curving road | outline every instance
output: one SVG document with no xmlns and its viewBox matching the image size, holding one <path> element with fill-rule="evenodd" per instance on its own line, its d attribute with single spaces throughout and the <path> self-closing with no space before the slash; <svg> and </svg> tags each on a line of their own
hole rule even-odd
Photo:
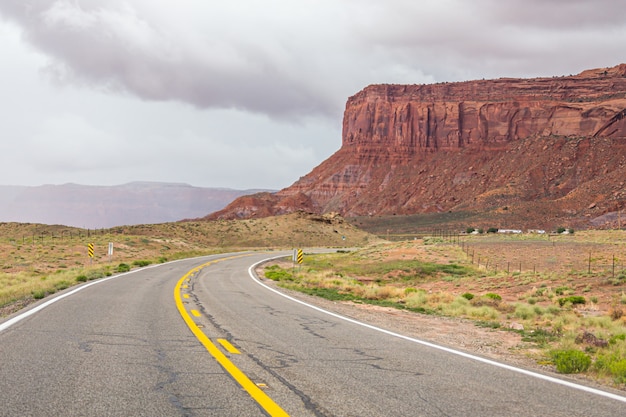
<svg viewBox="0 0 626 417">
<path fill-rule="evenodd" d="M 68 290 L 53 299 L 31 307 L 32 315 L 19 314 L 0 323 L 0 416 L 248 416 L 271 415 L 314 416 L 624 416 L 626 400 L 622 393 L 604 392 L 518 370 L 369 327 L 309 307 L 270 290 L 250 277 L 250 265 L 277 254 L 248 253 L 213 256 L 149 267 Z"/>
</svg>

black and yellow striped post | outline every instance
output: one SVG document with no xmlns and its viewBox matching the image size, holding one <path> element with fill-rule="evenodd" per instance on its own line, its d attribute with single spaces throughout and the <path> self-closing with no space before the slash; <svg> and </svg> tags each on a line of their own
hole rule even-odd
<svg viewBox="0 0 626 417">
<path fill-rule="evenodd" d="M 87 246 L 88 250 L 88 255 L 90 259 L 90 263 L 92 263 L 94 256 L 94 245 L 93 243 L 89 243 Z"/>
<path fill-rule="evenodd" d="M 295 275 L 295 267 L 297 263 L 299 267 L 301 265 L 303 261 L 303 253 L 302 249 L 294 249 L 292 259 L 293 264 L 292 269 L 292 275 L 296 276 Z"/>
<path fill-rule="evenodd" d="M 302 249 L 298 249 L 297 252 L 297 258 L 296 260 L 298 264 L 302 264 L 303 260 L 303 253 Z"/>
</svg>

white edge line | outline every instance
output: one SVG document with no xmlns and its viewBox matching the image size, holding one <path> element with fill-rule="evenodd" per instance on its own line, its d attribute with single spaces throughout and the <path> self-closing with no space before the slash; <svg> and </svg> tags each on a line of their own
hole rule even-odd
<svg viewBox="0 0 626 417">
<path fill-rule="evenodd" d="M 626 397 L 605 391 L 574 383 L 538 373 L 498 362 L 432 343 L 407 336 L 387 330 L 343 316 L 297 299 L 281 292 L 267 285 L 260 281 L 254 272 L 254 268 L 263 262 L 288 256 L 288 254 L 264 259 L 255 263 L 249 267 L 248 272 L 253 281 L 265 288 L 277 294 L 290 300 L 336 318 L 402 339 L 466 358 L 498 367 L 511 371 L 565 386 L 619 401 L 626 402 Z"/>
<path fill-rule="evenodd" d="M 24 319 L 65 298 L 70 296 L 91 286 L 95 285 L 114 279 L 144 270 L 182 261 L 186 260 L 203 258 L 214 255 L 207 255 L 193 258 L 180 259 L 164 263 L 151 265 L 116 275 L 100 279 L 80 286 L 72 290 L 57 296 L 4 322 L 0 324 L 0 333 Z"/>
</svg>

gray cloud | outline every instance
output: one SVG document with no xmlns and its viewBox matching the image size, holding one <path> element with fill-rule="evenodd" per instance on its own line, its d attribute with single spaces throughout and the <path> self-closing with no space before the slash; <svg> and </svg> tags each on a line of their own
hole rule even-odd
<svg viewBox="0 0 626 417">
<path fill-rule="evenodd" d="M 336 117 L 342 106 L 346 91 L 354 91 L 371 82 L 402 82 L 415 76 L 414 82 L 469 76 L 520 74 L 527 72 L 544 73 L 569 67 L 583 67 L 593 60 L 575 53 L 560 57 L 560 63 L 536 61 L 552 60 L 559 51 L 574 51 L 586 37 L 604 39 L 594 50 L 593 62 L 600 55 L 605 58 L 601 65 L 615 64 L 623 55 L 608 63 L 605 57 L 623 43 L 626 9 L 609 0 L 594 1 L 570 0 L 496 0 L 421 2 L 403 0 L 387 1 L 291 2 L 276 0 L 260 3 L 251 0 L 216 3 L 187 0 L 167 7 L 147 0 L 74 0 L 49 0 L 29 1 L 13 0 L 0 3 L 0 12 L 18 22 L 23 29 L 25 38 L 53 59 L 47 71 L 59 81 L 92 84 L 111 91 L 124 91 L 148 100 L 178 100 L 202 108 L 231 108 L 262 113 L 279 118 L 297 118 L 313 114 Z M 344 86 L 339 90 L 334 88 L 339 82 Z"/>
<path fill-rule="evenodd" d="M 270 25 L 273 19 L 265 18 L 257 22 L 251 4 L 231 8 L 221 6 L 203 10 L 206 21 L 186 21 L 199 3 L 183 2 L 170 10 L 166 7 L 157 14 L 152 12 L 153 2 L 129 1 L 49 1 L 32 2 L 2 2 L 0 10 L 20 24 L 28 41 L 52 58 L 48 72 L 60 82 L 94 83 L 101 88 L 116 91 L 126 91 L 148 100 L 179 100 L 203 108 L 235 108 L 285 117 L 295 114 L 330 114 L 337 111 L 337 104 L 315 88 L 315 84 L 302 77 L 295 66 L 298 60 L 293 55 L 306 55 L 306 50 L 292 50 L 307 46 L 282 43 L 275 37 L 284 33 L 255 34 L 265 25 Z"/>
<path fill-rule="evenodd" d="M 111 184 L 140 180 L 187 182 L 194 185 L 245 188 L 280 188 L 288 185 L 339 149 L 342 111 L 348 97 L 371 83 L 424 83 L 484 78 L 564 75 L 626 62 L 626 10 L 618 0 L 444 0 L 440 1 L 388 0 L 284 0 L 215 2 L 196 0 L 181 0 L 174 3 L 148 0 L 5 0 L 0 5 L 0 45 L 3 55 L 0 112 L 12 116 L 0 118 L 0 129 L 8 140 L 0 141 L 0 174 L 7 181 L 20 184 L 62 183 Z"/>
</svg>

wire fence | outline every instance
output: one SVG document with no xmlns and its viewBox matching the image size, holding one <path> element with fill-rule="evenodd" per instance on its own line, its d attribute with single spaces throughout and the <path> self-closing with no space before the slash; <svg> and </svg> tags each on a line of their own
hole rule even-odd
<svg viewBox="0 0 626 417">
<path fill-rule="evenodd" d="M 547 234 L 508 239 L 502 235 L 491 238 L 485 236 L 473 238 L 466 234 L 452 233 L 442 230 L 429 233 L 396 235 L 394 240 L 407 240 L 426 239 L 433 243 L 458 244 L 466 255 L 469 262 L 481 269 L 494 273 L 522 274 L 527 273 L 558 273 L 593 274 L 626 280 L 626 244 L 604 243 L 590 243 L 564 239 L 560 236 Z"/>
</svg>

